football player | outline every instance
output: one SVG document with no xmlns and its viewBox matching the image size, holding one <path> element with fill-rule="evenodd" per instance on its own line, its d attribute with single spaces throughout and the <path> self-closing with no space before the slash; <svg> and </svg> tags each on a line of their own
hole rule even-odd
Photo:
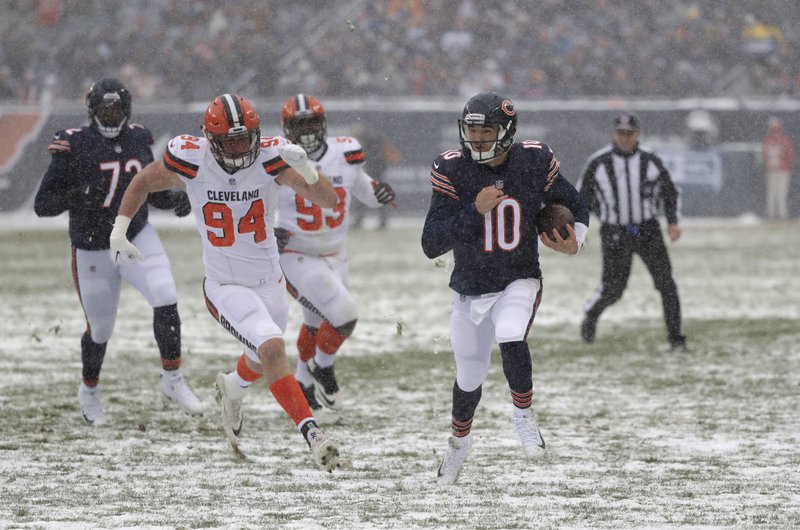
<svg viewBox="0 0 800 530">
<path fill-rule="evenodd" d="M 202 129 L 205 137 L 183 134 L 170 140 L 162 159 L 149 164 L 134 179 L 125 194 L 111 234 L 111 247 L 120 262 L 139 261 L 142 257 L 137 247 L 126 238 L 128 228 L 148 194 L 177 186 L 184 186 L 188 193 L 202 242 L 205 273 L 203 288 L 207 308 L 213 317 L 245 347 L 234 371 L 216 376 L 217 397 L 221 403 L 223 428 L 235 452 L 239 455 L 238 443 L 243 421 L 242 402 L 248 387 L 263 375 L 271 393 L 305 438 L 317 463 L 329 471 L 338 465 L 338 450 L 334 442 L 319 427 L 289 367 L 283 337 L 288 317 L 285 279 L 280 267 L 277 243 L 272 224 L 278 191 L 285 187 L 327 209 L 337 205 L 339 198 L 327 177 L 312 168 L 304 150 L 280 137 L 261 137 L 259 116 L 250 101 L 236 94 L 223 94 L 213 99 L 205 112 Z"/>
<path fill-rule="evenodd" d="M 339 388 L 334 369 L 334 357 L 344 341 L 353 333 L 358 318 L 356 304 L 348 288 L 348 276 L 346 242 L 353 198 L 371 208 L 394 204 L 395 195 L 390 185 L 373 179 L 364 171 L 365 155 L 359 140 L 348 136 L 327 137 L 326 115 L 320 101 L 313 96 L 298 94 L 289 98 L 282 107 L 281 124 L 286 138 L 303 149 L 313 164 L 331 178 L 339 202 L 332 208 L 321 207 L 289 188 L 283 188 L 279 196 L 277 225 L 282 241 L 280 264 L 286 276 L 288 292 L 302 305 L 303 322 L 297 342 L 299 357 L 295 374 L 312 409 L 330 408 L 335 410 Z"/>
<path fill-rule="evenodd" d="M 141 264 L 119 265 L 109 256 L 109 236 L 123 194 L 136 174 L 154 158 L 151 149 L 154 137 L 146 127 L 130 122 L 132 98 L 128 89 L 118 79 L 104 78 L 94 83 L 85 96 L 90 125 L 58 131 L 47 149 L 53 157 L 35 197 L 34 209 L 38 216 L 55 216 L 67 211 L 69 215 L 69 233 L 71 241 L 73 278 L 87 321 L 87 328 L 81 340 L 82 380 L 77 393 L 81 412 L 88 425 L 99 425 L 107 422 L 101 399 L 100 373 L 107 345 L 114 329 L 122 281 L 129 283 L 143 295 L 154 309 L 153 328 L 162 363 L 161 389 L 165 398 L 191 414 L 202 414 L 203 405 L 188 386 L 179 368 L 181 364 L 181 324 L 177 307 L 177 293 L 168 258 L 155 230 L 148 222 L 148 209 L 143 207 L 131 221 L 128 234 L 149 259 Z M 191 208 L 185 192 L 167 190 L 147 197 L 150 204 L 163 209 L 173 209 L 178 216 L 187 216 Z"/>
<path fill-rule="evenodd" d="M 451 339 L 456 365 L 456 379 L 453 386 L 452 425 L 449 447 L 438 470 L 438 481 L 449 485 L 456 481 L 472 444 L 471 430 L 473 419 L 489 369 L 493 344 L 498 343 L 513 405 L 513 420 L 526 457 L 534 458 L 544 451 L 545 443 L 532 412 L 533 391 L 531 354 L 526 340 L 542 295 L 542 282 L 537 243 L 536 217 L 543 204 L 558 202 L 570 207 L 576 218 L 575 229 L 568 225 L 569 237 L 565 239 L 553 229 L 554 242 L 541 233 L 541 243 L 559 252 L 575 255 L 583 245 L 589 221 L 589 212 L 580 194 L 560 173 L 559 163 L 548 146 L 538 141 L 528 140 L 516 142 L 517 112 L 512 101 L 494 92 L 482 92 L 469 99 L 458 122 L 461 148 L 443 152 L 433 161 L 431 172 L 432 196 L 422 235 L 422 248 L 427 257 L 434 258 L 452 250 L 455 262 L 449 285 L 453 291 Z"/>
</svg>

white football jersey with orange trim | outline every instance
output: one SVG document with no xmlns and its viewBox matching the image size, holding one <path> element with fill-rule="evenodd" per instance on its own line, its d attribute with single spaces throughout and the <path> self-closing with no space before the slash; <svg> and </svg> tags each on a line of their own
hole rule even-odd
<svg viewBox="0 0 800 530">
<path fill-rule="evenodd" d="M 319 161 L 308 160 L 316 169 L 328 176 L 339 197 L 339 203 L 333 208 L 322 208 L 287 187 L 283 187 L 279 192 L 277 225 L 292 232 L 285 251 L 319 256 L 334 255 L 345 246 L 350 217 L 350 206 L 353 195 L 368 207 L 375 208 L 380 205 L 374 195 L 375 181 L 365 173 L 363 167 L 365 158 L 363 149 L 359 141 L 352 137 L 340 136 L 327 138 L 327 151 Z"/>
<path fill-rule="evenodd" d="M 229 175 L 214 158 L 207 139 L 189 135 L 180 135 L 170 141 L 165 151 L 163 160 L 166 167 L 179 175 L 185 183 L 202 242 L 206 277 L 219 282 L 253 286 L 262 284 L 266 281 L 281 278 L 277 246 L 273 232 L 278 190 L 285 187 L 292 193 L 291 187 L 279 185 L 275 180 L 280 171 L 289 167 L 278 154 L 277 146 L 287 143 L 283 137 L 261 137 L 261 153 L 252 166 Z"/>
</svg>

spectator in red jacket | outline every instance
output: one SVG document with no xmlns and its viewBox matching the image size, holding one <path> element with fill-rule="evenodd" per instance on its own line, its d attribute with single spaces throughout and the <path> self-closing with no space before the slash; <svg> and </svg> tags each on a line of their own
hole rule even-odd
<svg viewBox="0 0 800 530">
<path fill-rule="evenodd" d="M 771 219 L 784 219 L 788 218 L 787 201 L 791 172 L 795 163 L 795 151 L 793 141 L 784 130 L 782 123 L 777 117 L 770 117 L 768 124 L 768 132 L 763 141 L 762 148 L 762 157 L 766 172 L 767 188 L 767 217 Z"/>
</svg>

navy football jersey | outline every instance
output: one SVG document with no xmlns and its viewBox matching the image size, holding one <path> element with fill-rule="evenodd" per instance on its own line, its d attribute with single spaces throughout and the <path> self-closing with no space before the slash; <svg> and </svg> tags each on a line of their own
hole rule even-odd
<svg viewBox="0 0 800 530">
<path fill-rule="evenodd" d="M 568 206 L 575 215 L 576 221 L 589 226 L 589 211 L 579 192 L 560 174 L 558 162 L 547 145 L 534 140 L 513 143 L 505 163 L 495 168 L 473 161 L 460 150 L 445 151 L 434 160 L 431 170 L 432 196 L 422 235 L 422 247 L 427 257 L 434 258 L 453 249 L 455 264 L 449 286 L 460 294 L 471 296 L 499 292 L 514 280 L 524 278 L 541 278 L 538 251 L 538 237 L 535 221 L 543 203 L 557 202 Z M 474 202 L 480 190 L 493 184 L 508 196 L 499 205 L 485 215 L 479 215 Z"/>
<path fill-rule="evenodd" d="M 48 147 L 52 159 L 38 190 L 34 204 L 35 213 L 40 216 L 55 216 L 69 210 L 69 233 L 73 247 L 88 250 L 109 249 L 109 238 L 120 203 L 124 193 L 136 173 L 153 160 L 151 146 L 154 142 L 152 133 L 141 125 L 132 124 L 123 128 L 116 138 L 108 139 L 89 126 L 58 131 Z M 133 239 L 147 222 L 148 210 L 146 204 L 132 219 L 128 232 L 129 239 Z M 159 207 L 172 207 L 168 191 L 150 195 L 149 201 Z M 70 205 L 67 200 L 69 192 L 78 189 L 86 193 L 88 201 L 75 205 Z"/>
</svg>

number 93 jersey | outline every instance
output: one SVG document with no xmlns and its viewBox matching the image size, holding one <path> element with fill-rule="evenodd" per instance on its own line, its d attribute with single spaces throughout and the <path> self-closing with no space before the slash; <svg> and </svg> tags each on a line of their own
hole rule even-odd
<svg viewBox="0 0 800 530">
<path fill-rule="evenodd" d="M 368 207 L 375 208 L 379 206 L 373 191 L 373 179 L 366 174 L 363 169 L 365 158 L 362 146 L 355 138 L 342 136 L 329 138 L 322 156 L 318 161 L 308 160 L 315 168 L 328 176 L 339 198 L 338 204 L 333 208 L 322 208 L 286 186 L 279 191 L 278 215 L 277 226 L 293 232 L 283 252 L 296 252 L 310 255 L 325 256 L 336 254 L 345 247 L 351 200 L 354 196 Z"/>
<path fill-rule="evenodd" d="M 179 175 L 185 183 L 203 245 L 203 256 L 206 278 L 222 283 L 233 283 L 246 286 L 256 286 L 280 279 L 281 273 L 277 248 L 272 224 L 275 214 L 278 190 L 283 187 L 274 180 L 288 166 L 279 155 L 277 147 L 288 142 L 283 137 L 262 137 L 260 154 L 253 165 L 229 175 L 214 158 L 207 139 L 189 135 L 180 135 L 170 141 L 165 151 L 163 160 L 166 167 Z"/>
</svg>

